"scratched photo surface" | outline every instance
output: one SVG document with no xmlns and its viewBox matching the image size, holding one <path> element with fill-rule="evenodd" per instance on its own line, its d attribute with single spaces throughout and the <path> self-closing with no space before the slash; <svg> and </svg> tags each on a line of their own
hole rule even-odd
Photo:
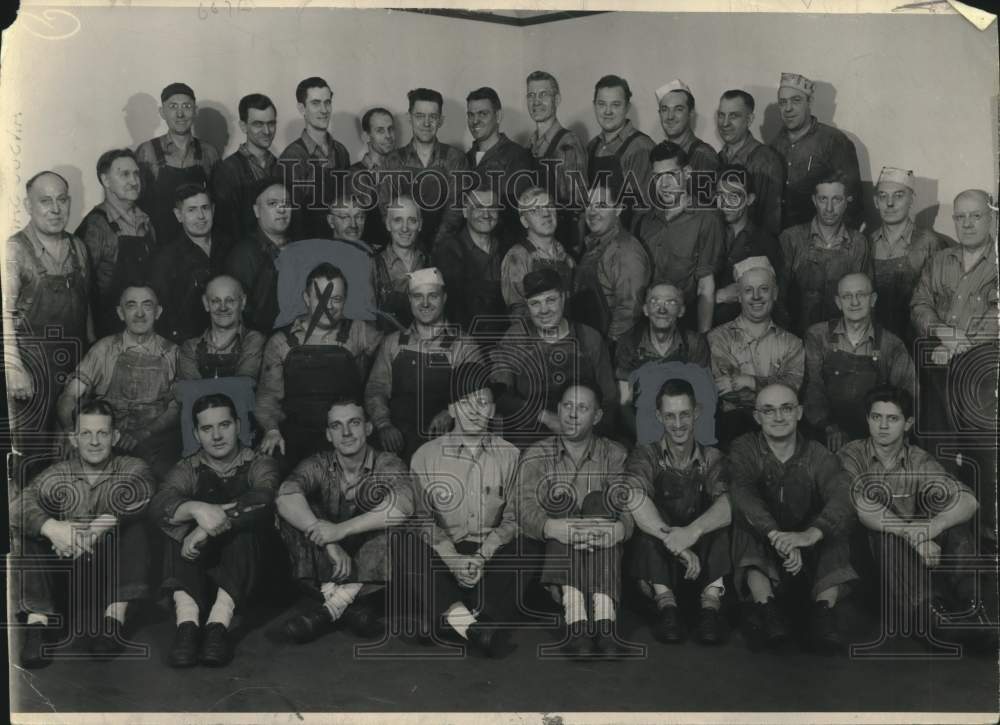
<svg viewBox="0 0 1000 725">
<path fill-rule="evenodd" d="M 997 274 L 998 22 L 933 2 L 860 13 L 814 3 L 706 3 L 696 13 L 675 7 L 436 10 L 328 7 L 257 0 L 198 0 L 159 7 L 113 0 L 99 5 L 24 3 L 2 44 L 0 173 L 5 397 L 0 442 L 7 464 L 10 548 L 4 564 L 12 720 L 53 723 L 74 712 L 132 722 L 263 721 L 265 713 L 348 722 L 431 713 L 434 721 L 628 722 L 778 720 L 845 721 L 854 713 L 883 713 L 883 721 L 992 722 L 998 711 L 997 473 L 998 287 Z"/>
</svg>

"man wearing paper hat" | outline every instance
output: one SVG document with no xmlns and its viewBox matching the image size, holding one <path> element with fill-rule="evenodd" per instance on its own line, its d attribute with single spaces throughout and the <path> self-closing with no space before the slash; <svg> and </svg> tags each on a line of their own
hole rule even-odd
<svg viewBox="0 0 1000 725">
<path fill-rule="evenodd" d="M 927 259 L 944 246 L 943 240 L 931 229 L 917 227 L 910 214 L 915 198 L 914 175 L 912 171 L 891 167 L 883 167 L 878 179 L 874 193 L 874 201 L 882 223 L 871 231 L 870 240 L 874 258 L 875 276 L 874 282 L 879 296 L 879 303 L 874 311 L 877 322 L 907 342 L 912 342 L 915 336 L 910 323 L 909 303 L 921 271 Z"/>
<path fill-rule="evenodd" d="M 150 216 L 159 244 L 167 244 L 180 233 L 180 224 L 174 216 L 174 192 L 182 183 L 208 184 L 214 168 L 221 158 L 216 148 L 195 138 L 193 133 L 194 121 L 198 110 L 194 91 L 187 83 L 175 82 L 167 85 L 160 94 L 161 104 L 159 111 L 168 128 L 167 133 L 141 143 L 136 150 L 136 157 L 143 175 L 141 189 L 140 206 Z"/>
<path fill-rule="evenodd" d="M 378 432 L 383 450 L 398 453 L 406 462 L 421 444 L 450 430 L 453 421 L 448 412 L 448 383 L 451 371 L 455 366 L 468 361 L 477 361 L 481 358 L 475 344 L 461 335 L 461 329 L 444 321 L 447 298 L 443 276 L 437 268 L 429 267 L 409 273 L 407 287 L 413 322 L 406 330 L 393 332 L 385 338 L 377 353 L 365 391 L 365 405 L 373 425 Z"/>
<path fill-rule="evenodd" d="M 689 166 L 695 171 L 716 170 L 719 166 L 719 159 L 714 149 L 696 136 L 693 131 L 695 100 L 688 85 L 679 79 L 675 79 L 668 82 L 655 91 L 660 122 L 667 139 L 683 148 L 688 157 Z"/>
<path fill-rule="evenodd" d="M 862 207 L 859 164 L 854 144 L 843 132 L 817 120 L 811 111 L 815 83 L 797 73 L 781 73 L 778 94 L 778 102 L 783 128 L 768 144 L 784 159 L 786 171 L 782 215 L 782 229 L 807 222 L 813 217 L 813 206 L 811 200 L 816 182 L 821 178 L 835 171 L 843 175 L 849 201 L 846 219 L 848 225 L 856 228 L 861 220 Z"/>
</svg>

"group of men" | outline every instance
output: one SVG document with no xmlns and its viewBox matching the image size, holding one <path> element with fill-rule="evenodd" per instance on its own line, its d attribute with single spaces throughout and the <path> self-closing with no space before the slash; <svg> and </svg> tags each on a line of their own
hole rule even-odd
<svg viewBox="0 0 1000 725">
<path fill-rule="evenodd" d="M 129 603 L 163 593 L 173 598 L 177 628 L 167 659 L 172 666 L 223 665 L 232 658 L 234 612 L 251 608 L 262 582 L 301 586 L 317 603 L 283 622 L 288 639 L 303 644 L 342 624 L 364 637 L 386 632 L 381 599 L 431 643 L 455 639 L 491 656 L 503 656 L 533 586 L 560 607 L 565 630 L 555 649 L 569 657 L 618 657 L 628 650 L 615 623 L 625 583 L 645 595 L 654 637 L 666 643 L 684 639 L 686 594 L 697 604 L 696 639 L 709 645 L 726 640 L 725 593 L 746 605 L 741 619 L 751 644 L 777 645 L 790 637 L 789 616 L 809 602 L 808 641 L 819 651 L 839 650 L 845 643 L 836 608 L 858 579 L 857 562 L 870 558 L 898 608 L 933 620 L 934 636 L 995 643 L 980 580 L 948 559 L 995 553 L 995 378 L 974 373 L 997 362 L 996 209 L 986 191 L 964 190 L 954 199 L 955 243 L 914 225 L 914 172 L 885 166 L 873 190 L 879 221 L 864 235 L 858 158 L 848 136 L 811 115 L 812 81 L 782 73 L 777 96 L 784 129 L 766 146 L 752 136 L 755 99 L 744 90 L 725 91 L 718 103 L 719 152 L 693 134 L 695 95 L 681 80 L 655 91 L 666 140 L 656 143 L 628 120 L 632 89 L 616 75 L 595 84 L 593 106 L 600 133 L 587 144 L 558 122 L 559 84 L 539 70 L 526 78 L 526 103 L 536 127 L 526 148 L 501 133 L 502 105 L 494 89 L 482 87 L 467 96 L 467 121 L 475 142 L 467 154 L 438 140 L 445 99 L 423 87 L 407 94 L 411 142 L 397 148 L 393 113 L 379 106 L 360 119 L 367 151 L 356 164 L 330 132 L 333 92 L 323 78 L 307 78 L 295 90 L 303 134 L 275 157 L 276 106 L 260 93 L 241 98 L 238 117 L 247 140 L 226 159 L 194 136 L 195 91 L 175 82 L 160 93 L 166 135 L 100 155 L 96 170 L 106 198 L 70 234 L 70 185 L 55 171 L 38 172 L 26 185 L 29 224 L 8 241 L 4 291 L 7 379 L 22 460 L 11 516 L 18 611 L 26 617 L 21 664 L 45 666 L 59 603 L 57 569 L 30 564 L 51 555 L 74 562 L 71 583 L 100 578 L 105 597 L 92 650 L 112 658 L 129 644 Z"/>
</svg>

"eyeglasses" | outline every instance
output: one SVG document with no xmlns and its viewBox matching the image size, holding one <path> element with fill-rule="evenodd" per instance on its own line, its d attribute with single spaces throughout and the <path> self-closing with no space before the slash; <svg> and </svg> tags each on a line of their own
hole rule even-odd
<svg viewBox="0 0 1000 725">
<path fill-rule="evenodd" d="M 761 408 L 756 408 L 756 412 L 770 420 L 774 419 L 778 412 L 782 413 L 782 417 L 787 417 L 792 415 L 800 407 L 796 404 L 784 404 L 778 407 L 768 406 Z"/>
<path fill-rule="evenodd" d="M 871 297 L 873 292 L 863 292 L 851 293 L 849 292 L 840 294 L 839 297 L 843 302 L 867 302 Z"/>
<path fill-rule="evenodd" d="M 955 223 L 964 223 L 971 221 L 974 223 L 978 223 L 982 221 L 985 216 L 985 214 L 981 212 L 969 212 L 971 213 L 953 214 L 952 218 Z"/>
<path fill-rule="evenodd" d="M 186 111 L 190 111 L 194 109 L 194 104 L 189 102 L 185 102 L 183 103 L 171 103 L 167 104 L 167 108 L 171 111 L 177 111 L 178 109 L 182 109 Z"/>
<path fill-rule="evenodd" d="M 669 299 L 657 298 L 651 298 L 648 303 L 653 309 L 666 308 L 675 309 L 682 305 L 682 300 L 670 298 Z"/>
</svg>

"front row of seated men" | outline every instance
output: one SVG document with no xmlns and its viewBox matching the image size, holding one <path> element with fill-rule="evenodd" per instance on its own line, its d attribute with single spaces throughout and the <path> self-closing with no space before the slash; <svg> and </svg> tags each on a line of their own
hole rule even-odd
<svg viewBox="0 0 1000 725">
<path fill-rule="evenodd" d="M 326 410 L 326 439 L 332 446 L 304 459 L 282 480 L 274 458 L 240 446 L 237 407 L 225 394 L 206 394 L 191 409 L 199 450 L 173 466 L 160 486 L 147 464 L 116 449 L 123 436 L 114 406 L 103 399 L 81 404 L 74 414 L 71 457 L 41 473 L 12 503 L 18 607 L 28 618 L 20 659 L 25 667 L 45 666 L 59 647 L 48 642 L 64 569 L 71 586 L 102 593 L 105 607 L 91 651 L 106 658 L 127 649 L 129 603 L 151 595 L 150 581 L 159 572 L 161 589 L 173 597 L 178 625 L 168 659 L 171 666 L 224 665 L 233 656 L 233 611 L 248 608 L 260 577 L 284 573 L 321 601 L 284 621 L 283 630 L 293 642 L 311 641 L 341 622 L 363 637 L 386 631 L 370 596 L 388 583 L 397 606 L 388 613 L 415 620 L 423 640 L 463 642 L 492 657 L 506 653 L 526 585 L 538 579 L 562 606 L 565 631 L 556 648 L 567 656 L 614 656 L 627 646 L 614 626 L 624 578 L 632 579 L 652 601 L 652 633 L 663 642 L 679 642 L 684 636 L 678 605 L 688 593 L 700 602 L 697 638 L 708 645 L 725 641 L 722 601 L 728 585 L 744 604 L 748 642 L 775 645 L 791 635 L 786 617 L 799 590 L 813 601 L 808 638 L 818 651 L 838 650 L 844 643 L 834 610 L 857 575 L 851 563 L 850 535 L 858 521 L 870 532 L 872 549 L 899 608 L 931 619 L 935 636 L 982 645 L 994 641 L 978 600 L 974 572 L 956 570 L 929 576 L 948 557 L 971 553 L 970 521 L 978 506 L 973 494 L 906 438 L 913 421 L 911 396 L 893 385 L 876 386 L 866 397 L 870 437 L 847 444 L 836 455 L 799 432 L 803 410 L 792 388 L 771 384 L 757 392 L 753 415 L 760 428 L 736 439 L 727 455 L 694 441 L 694 424 L 702 411 L 690 382 L 671 378 L 659 389 L 656 405 L 664 436 L 631 452 L 594 432 L 603 414 L 600 386 L 583 380 L 569 380 L 558 403 L 559 432 L 522 451 L 488 429 L 496 409 L 487 367 L 471 361 L 454 367 L 449 382 L 448 412 L 455 427 L 417 448 L 408 469 L 396 455 L 370 446 L 373 427 L 359 398 L 339 397 Z M 273 572 L 264 566 L 276 524 L 291 559 L 289 572 Z M 45 559 L 58 555 L 56 566 L 23 566 L 24 556 Z M 150 546 L 150 522 L 166 535 L 162 546 Z M 161 550 L 163 567 L 149 566 L 149 552 Z M 913 583 L 927 578 L 935 585 L 926 591 Z"/>
</svg>

